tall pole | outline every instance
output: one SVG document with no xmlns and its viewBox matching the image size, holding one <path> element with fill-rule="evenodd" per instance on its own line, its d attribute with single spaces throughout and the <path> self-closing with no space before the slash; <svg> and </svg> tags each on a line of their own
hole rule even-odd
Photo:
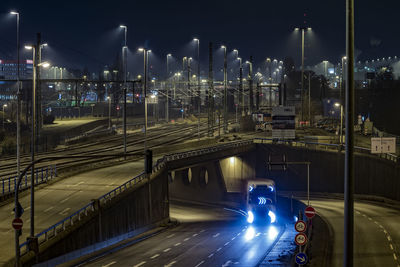
<svg viewBox="0 0 400 267">
<path fill-rule="evenodd" d="M 311 74 L 309 71 L 308 76 L 308 118 L 310 126 L 311 126 Z"/>
<path fill-rule="evenodd" d="M 20 138 L 21 140 L 20 133 L 20 122 L 21 100 L 21 94 L 20 71 L 20 43 L 19 32 L 20 16 L 19 12 L 10 12 L 11 14 L 16 15 L 16 35 L 17 43 L 17 110 L 16 114 L 17 118 L 17 135 L 16 139 L 17 167 L 17 178 L 20 174 Z M 16 266 L 19 267 L 20 265 L 20 259 L 19 236 L 19 231 L 15 229 L 15 248 L 16 262 Z M 15 219 L 20 215 L 15 211 Z M 17 202 L 17 194 L 15 194 L 15 202 Z"/>
<path fill-rule="evenodd" d="M 246 116 L 245 115 L 244 93 L 243 86 L 243 71 L 242 58 L 239 58 L 239 65 L 240 63 L 239 70 L 239 80 L 240 78 L 239 84 L 239 88 L 241 99 L 241 109 L 242 117 Z"/>
<path fill-rule="evenodd" d="M 252 56 L 250 56 L 250 61 L 248 61 L 249 67 L 249 72 L 248 76 L 249 82 L 249 113 L 251 114 L 253 111 L 254 100 L 253 99 L 253 75 Z"/>
<path fill-rule="evenodd" d="M 304 101 L 303 97 L 304 89 L 304 28 L 301 29 L 302 38 L 301 42 L 302 48 L 302 57 L 301 62 L 302 60 L 301 73 L 301 109 L 301 121 L 304 121 Z"/>
<path fill-rule="evenodd" d="M 145 118 L 144 133 L 145 137 L 144 144 L 144 149 L 146 152 L 147 146 L 147 50 L 145 49 L 143 49 L 144 55 L 144 98 L 145 114 Z"/>
<path fill-rule="evenodd" d="M 127 135 L 126 131 L 127 125 L 127 86 L 127 39 L 127 26 L 123 25 L 119 26 L 124 29 L 124 45 L 122 49 L 123 64 L 124 74 L 124 85 L 123 92 L 124 96 L 123 119 L 124 147 L 124 154 L 126 154 L 127 150 Z"/>
<path fill-rule="evenodd" d="M 108 111 L 109 115 L 109 119 L 108 128 L 111 129 L 111 97 L 109 96 L 107 97 L 109 104 L 108 102 L 109 106 L 109 110 Z"/>
<path fill-rule="evenodd" d="M 222 46 L 222 47 L 224 50 L 224 116 L 224 123 L 223 127 L 225 135 L 228 131 L 228 120 L 227 115 L 228 117 L 227 110 L 227 50 L 226 46 Z"/>
<path fill-rule="evenodd" d="M 352 267 L 354 263 L 353 255 L 354 249 L 354 93 L 354 16 L 354 0 L 346 0 L 346 44 L 347 66 L 346 93 L 346 140 L 345 163 L 345 173 L 344 190 L 345 194 L 344 213 L 344 267 Z"/>
<path fill-rule="evenodd" d="M 200 139 L 200 122 L 201 104 L 201 97 L 200 78 L 200 43 L 199 39 L 194 39 L 197 40 L 197 81 L 198 85 L 197 94 L 196 99 L 197 97 L 197 104 L 198 112 L 197 110 L 198 116 L 198 139 Z"/>
<path fill-rule="evenodd" d="M 213 45 L 211 41 L 209 44 L 209 68 L 208 87 L 209 85 L 208 94 L 208 136 L 210 137 L 214 136 L 214 124 L 215 120 L 214 111 L 214 97 L 213 76 Z"/>
</svg>

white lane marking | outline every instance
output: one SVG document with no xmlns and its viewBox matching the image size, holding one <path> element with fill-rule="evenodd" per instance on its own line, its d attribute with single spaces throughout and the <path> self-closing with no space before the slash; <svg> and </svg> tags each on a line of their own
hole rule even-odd
<svg viewBox="0 0 400 267">
<path fill-rule="evenodd" d="M 261 234 L 259 231 L 256 235 L 256 237 L 260 236 Z"/>
<path fill-rule="evenodd" d="M 176 234 L 171 234 L 166 237 L 166 238 L 170 238 Z"/>
<path fill-rule="evenodd" d="M 388 233 L 384 228 L 383 232 L 386 234 L 388 234 Z"/>
<path fill-rule="evenodd" d="M 238 233 L 237 236 L 240 236 L 241 233 Z"/>
<path fill-rule="evenodd" d="M 389 243 L 391 250 L 394 250 L 393 246 L 394 245 L 390 244 Z"/>
<path fill-rule="evenodd" d="M 195 234 L 191 235 L 194 237 L 198 235 L 196 232 Z"/>
<path fill-rule="evenodd" d="M 229 260 L 223 264 L 222 267 L 226 267 L 230 265 L 229 264 L 232 262 Z"/>
<path fill-rule="evenodd" d="M 66 215 L 67 213 L 70 209 L 71 208 L 67 208 L 65 209 L 61 212 L 58 214 L 62 215 Z"/>
<path fill-rule="evenodd" d="M 208 258 L 210 258 L 214 256 L 214 253 L 213 253 L 209 255 Z"/>
<path fill-rule="evenodd" d="M 29 206 L 24 209 L 25 211 L 30 210 L 31 206 Z"/>
<path fill-rule="evenodd" d="M 107 267 L 112 265 L 116 263 L 116 261 L 114 261 L 110 263 L 105 265 L 102 265 L 102 267 Z"/>
<path fill-rule="evenodd" d="M 182 244 L 179 242 L 177 243 L 173 246 L 178 246 Z"/>
<path fill-rule="evenodd" d="M 153 259 L 157 258 L 160 254 L 156 254 L 151 257 L 149 258 Z"/>
<path fill-rule="evenodd" d="M 47 212 L 53 209 L 55 207 L 52 206 L 44 210 L 44 212 Z"/>
<path fill-rule="evenodd" d="M 163 252 L 167 252 L 171 250 L 171 248 L 167 248 L 163 250 Z"/>
<path fill-rule="evenodd" d="M 395 261 L 397 261 L 397 257 L 395 253 L 393 253 L 393 257 Z"/>
<path fill-rule="evenodd" d="M 186 238 L 183 240 L 184 242 L 189 240 L 191 238 Z"/>
<path fill-rule="evenodd" d="M 368 217 L 368 220 L 372 221 L 372 218 L 370 217 Z"/>
<path fill-rule="evenodd" d="M 78 185 L 85 183 L 83 181 L 78 183 L 73 185 L 74 186 L 80 186 Z"/>
<path fill-rule="evenodd" d="M 144 261 L 140 262 L 140 263 L 133 266 L 134 267 L 138 267 L 144 265 L 146 262 L 147 261 Z"/>
<path fill-rule="evenodd" d="M 376 221 L 373 222 L 377 225 L 378 225 L 380 224 Z"/>
<path fill-rule="evenodd" d="M 359 214 L 360 214 L 360 212 L 356 210 L 356 213 Z"/>
<path fill-rule="evenodd" d="M 233 237 L 231 240 L 233 240 L 231 241 L 235 240 L 236 237 Z"/>
<path fill-rule="evenodd" d="M 218 234 L 213 235 L 213 238 L 215 238 L 219 236 L 220 234 L 221 233 L 216 233 Z"/>
<path fill-rule="evenodd" d="M 71 198 L 69 197 L 66 198 L 60 201 L 60 203 L 63 203 L 69 200 Z"/>
<path fill-rule="evenodd" d="M 364 217 L 366 217 L 366 215 L 364 214 L 361 215 Z"/>
<path fill-rule="evenodd" d="M 218 253 L 222 248 L 220 246 L 217 250 Z"/>
<path fill-rule="evenodd" d="M 163 266 L 166 267 L 171 267 L 174 263 L 175 265 L 176 261 L 173 261 L 168 264 Z"/>
<path fill-rule="evenodd" d="M 204 229 L 199 232 L 201 233 L 205 231 L 205 230 Z"/>
<path fill-rule="evenodd" d="M 196 267 L 197 267 L 203 264 L 204 262 L 204 260 L 202 261 L 195 266 Z"/>
<path fill-rule="evenodd" d="M 379 226 L 379 227 L 383 229 L 383 227 L 380 223 Z"/>
<path fill-rule="evenodd" d="M 391 241 L 392 240 L 390 235 L 387 235 L 388 242 L 389 241 Z"/>
<path fill-rule="evenodd" d="M 230 242 L 229 241 L 225 243 L 224 246 L 227 246 Z"/>
</svg>

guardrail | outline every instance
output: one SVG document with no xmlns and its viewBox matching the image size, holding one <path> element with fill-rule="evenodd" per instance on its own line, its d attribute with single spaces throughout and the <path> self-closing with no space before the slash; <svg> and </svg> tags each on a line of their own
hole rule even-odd
<svg viewBox="0 0 400 267">
<path fill-rule="evenodd" d="M 45 183 L 50 180 L 57 176 L 57 169 L 56 165 L 51 165 L 46 167 L 35 168 L 35 179 L 34 184 L 35 186 L 40 184 Z M 0 178 L 0 196 L 2 196 L 15 192 L 16 185 L 18 176 L 13 176 L 6 178 Z M 31 187 L 31 173 L 26 173 L 20 185 L 19 191 Z"/>
<path fill-rule="evenodd" d="M 344 150 L 344 145 L 336 144 L 323 143 L 288 140 L 278 140 L 270 138 L 254 138 L 254 143 L 268 143 L 273 144 L 271 143 L 283 144 L 291 146 L 307 147 L 306 148 L 327 150 L 340 151 Z M 355 146 L 353 151 L 360 153 L 374 155 L 378 157 L 386 159 L 394 162 L 398 162 L 398 156 L 394 154 L 388 153 L 375 154 L 371 154 L 371 149 L 368 148 Z"/>
<path fill-rule="evenodd" d="M 75 223 L 81 221 L 84 215 L 85 217 L 91 210 L 91 212 L 95 211 L 95 201 L 93 201 L 88 204 L 67 217 L 46 229 L 35 236 L 38 238 L 39 245 L 54 237 L 58 234 L 66 229 L 66 227 L 71 226 Z M 202 155 L 231 148 L 252 144 L 253 140 L 247 140 L 243 141 L 240 141 L 219 145 L 212 147 L 171 154 L 159 159 L 153 166 L 152 173 L 154 173 L 165 167 L 165 164 L 169 161 L 181 159 L 189 157 Z M 100 204 L 104 204 L 121 193 L 143 181 L 147 181 L 146 174 L 143 172 L 119 186 L 99 197 L 97 200 Z M 25 242 L 20 245 L 21 253 L 26 253 L 28 248 L 28 243 Z"/>
</svg>

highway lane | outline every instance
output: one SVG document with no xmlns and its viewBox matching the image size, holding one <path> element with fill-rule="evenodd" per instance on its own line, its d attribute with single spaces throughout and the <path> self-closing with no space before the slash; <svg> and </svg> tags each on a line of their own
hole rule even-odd
<svg viewBox="0 0 400 267">
<path fill-rule="evenodd" d="M 280 231 L 284 231 L 284 227 L 280 225 L 270 226 L 248 226 L 243 215 L 218 207 L 179 203 L 175 202 L 171 204 L 170 215 L 179 221 L 181 225 L 120 250 L 109 254 L 92 262 L 88 262 L 85 266 L 178 266 L 186 267 L 193 266 L 256 266 L 268 249 L 272 246 Z"/>
<path fill-rule="evenodd" d="M 366 266 L 370 267 L 377 266 L 400 267 L 400 263 L 399 259 L 400 253 L 400 209 L 378 203 L 355 201 L 355 208 L 354 255 L 354 266 Z M 316 208 L 317 213 L 325 219 L 332 227 L 334 235 L 332 257 L 332 266 L 343 266 L 343 246 L 344 242 L 343 213 L 344 207 L 343 200 L 312 200 L 311 205 Z"/>
</svg>

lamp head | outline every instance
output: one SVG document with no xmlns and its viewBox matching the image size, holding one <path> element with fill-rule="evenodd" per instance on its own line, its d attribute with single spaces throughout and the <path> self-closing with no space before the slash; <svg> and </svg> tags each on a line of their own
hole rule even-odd
<svg viewBox="0 0 400 267">
<path fill-rule="evenodd" d="M 19 15 L 19 12 L 14 11 L 10 11 L 10 14 L 15 15 Z"/>
</svg>

